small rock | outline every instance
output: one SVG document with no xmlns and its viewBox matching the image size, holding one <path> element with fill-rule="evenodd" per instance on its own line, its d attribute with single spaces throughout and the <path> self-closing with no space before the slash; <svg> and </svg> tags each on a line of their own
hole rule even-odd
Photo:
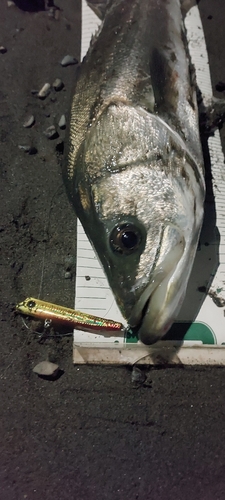
<svg viewBox="0 0 225 500">
<path fill-rule="evenodd" d="M 64 275 L 65 279 L 71 279 L 72 277 L 72 273 L 68 271 L 67 272 L 66 271 Z"/>
<path fill-rule="evenodd" d="M 59 370 L 59 366 L 56 364 L 46 360 L 39 363 L 33 368 L 33 372 L 37 374 L 38 375 L 45 377 L 55 377 L 57 374 Z"/>
<path fill-rule="evenodd" d="M 67 255 L 65 258 L 64 262 L 65 262 L 66 271 L 70 271 L 75 265 L 76 264 L 76 260 L 74 256 L 72 255 Z"/>
<path fill-rule="evenodd" d="M 44 132 L 44 135 L 49 139 L 51 140 L 55 139 L 59 137 L 58 133 L 54 125 L 49 126 Z"/>
<path fill-rule="evenodd" d="M 56 78 L 52 85 L 55 90 L 58 91 L 62 90 L 64 86 L 64 84 L 61 79 L 57 78 Z"/>
<path fill-rule="evenodd" d="M 45 83 L 44 85 L 38 93 L 39 94 L 37 94 L 40 99 L 44 99 L 48 96 L 50 92 L 51 86 L 49 83 Z"/>
<path fill-rule="evenodd" d="M 145 373 L 138 368 L 139 367 L 133 366 L 132 372 L 131 379 L 132 382 L 140 385 L 144 383 L 146 379 L 146 377 Z"/>
<path fill-rule="evenodd" d="M 24 129 L 25 128 L 29 128 L 33 126 L 32 125 L 35 123 L 35 119 L 33 115 L 30 115 L 25 121 L 23 124 Z"/>
<path fill-rule="evenodd" d="M 36 150 L 38 149 L 33 146 L 27 145 L 18 145 L 18 147 L 21 151 L 22 150 L 30 155 L 34 155 L 37 154 L 38 151 Z"/>
<path fill-rule="evenodd" d="M 216 85 L 215 87 L 218 92 L 222 92 L 225 91 L 225 82 L 219 81 Z"/>
<path fill-rule="evenodd" d="M 58 123 L 59 128 L 61 129 L 65 129 L 66 127 L 66 118 L 64 114 L 63 114 L 60 119 Z"/>
<path fill-rule="evenodd" d="M 55 16 L 55 8 L 54 7 L 50 7 L 48 11 L 48 16 L 52 18 L 56 17 Z"/>
<path fill-rule="evenodd" d="M 18 145 L 18 147 L 19 149 L 24 151 L 24 152 L 28 153 L 30 149 L 30 146 L 28 145 Z"/>
<path fill-rule="evenodd" d="M 28 152 L 29 155 L 33 155 L 37 154 L 38 151 L 36 147 L 32 146 L 31 146 Z"/>
<path fill-rule="evenodd" d="M 5 54 L 7 51 L 6 47 L 2 46 L 0 46 L 0 52 L 1 54 Z"/>
<path fill-rule="evenodd" d="M 10 7 L 15 7 L 15 2 L 11 0 L 8 0 L 7 2 L 7 6 Z"/>
<path fill-rule="evenodd" d="M 60 66 L 66 67 L 70 65 L 73 65 L 78 63 L 78 60 L 75 58 L 69 55 L 66 55 L 62 60 L 60 64 L 62 65 Z"/>
<path fill-rule="evenodd" d="M 64 143 L 61 139 L 56 145 L 55 150 L 56 148 L 56 152 L 60 155 L 62 155 L 64 152 Z"/>
<path fill-rule="evenodd" d="M 32 146 L 31 146 L 28 152 L 29 155 L 33 155 L 37 154 L 38 151 L 36 147 Z"/>
</svg>

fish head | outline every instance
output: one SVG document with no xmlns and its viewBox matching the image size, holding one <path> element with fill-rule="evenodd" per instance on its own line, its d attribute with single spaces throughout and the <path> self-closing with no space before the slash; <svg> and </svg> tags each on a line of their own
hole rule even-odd
<svg viewBox="0 0 225 500">
<path fill-rule="evenodd" d="M 74 201 L 77 213 L 89 238 L 92 243 L 103 266 L 120 310 L 132 328 L 138 329 L 139 339 L 147 344 L 151 344 L 165 335 L 176 318 L 184 297 L 197 246 L 203 213 L 204 188 L 202 179 L 193 165 L 193 159 L 189 157 L 186 149 L 182 147 L 179 137 L 166 126 L 163 121 L 141 109 L 136 109 L 115 105 L 104 111 L 88 133 L 81 151 L 75 178 Z M 110 139 L 107 133 L 110 129 Z"/>
</svg>

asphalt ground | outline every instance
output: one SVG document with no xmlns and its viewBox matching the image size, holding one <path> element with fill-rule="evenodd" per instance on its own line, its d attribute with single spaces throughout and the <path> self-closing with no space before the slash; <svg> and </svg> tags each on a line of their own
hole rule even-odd
<svg viewBox="0 0 225 500">
<path fill-rule="evenodd" d="M 62 146 L 64 131 L 59 130 L 59 138 L 48 140 L 43 132 L 51 125 L 57 124 L 61 115 L 68 112 L 76 69 L 73 65 L 64 69 L 58 64 L 67 53 L 79 59 L 80 47 L 80 2 L 76 0 L 57 0 L 57 19 L 49 17 L 40 1 L 17 0 L 18 7 L 7 7 L 6 1 L 1 0 L 0 31 L 0 45 L 7 47 L 7 52 L 0 55 L 0 142 L 1 282 L 0 442 L 0 500 L 66 500 L 70 499 L 115 500 L 171 500 L 221 500 L 225 498 L 225 459 L 224 450 L 225 428 L 225 370 L 221 368 L 171 368 L 146 370 L 147 380 L 143 386 L 137 387 L 133 385 L 129 368 L 124 367 L 72 366 L 72 338 L 40 338 L 31 328 L 27 329 L 20 317 L 14 315 L 15 303 L 27 296 L 37 296 L 73 307 L 75 262 L 75 215 L 67 199 L 61 176 Z M 214 91 L 217 81 L 225 81 L 224 0 L 201 0 L 199 5 L 207 43 L 214 94 L 217 98 L 225 95 Z M 59 363 L 63 373 L 56 381 L 39 379 L 32 371 L 33 365 L 46 358 Z M 65 86 L 63 90 L 51 93 L 44 101 L 39 99 L 30 92 L 39 89 L 47 82 L 52 83 L 56 77 L 62 78 Z M 23 124 L 29 115 L 35 115 L 35 124 L 30 128 L 24 128 Z M 221 129 L 221 138 L 225 152 L 225 130 Z M 64 278 L 69 269 L 72 279 Z M 30 154 L 19 146 L 30 148 Z"/>
</svg>

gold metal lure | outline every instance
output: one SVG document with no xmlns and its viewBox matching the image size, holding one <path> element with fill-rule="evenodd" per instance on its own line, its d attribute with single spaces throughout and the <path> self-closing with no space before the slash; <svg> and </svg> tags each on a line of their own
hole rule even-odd
<svg viewBox="0 0 225 500">
<path fill-rule="evenodd" d="M 124 332 L 124 326 L 120 323 L 112 320 L 99 317 L 68 308 L 50 303 L 34 298 L 27 298 L 22 302 L 18 303 L 16 306 L 16 310 L 20 313 L 44 320 L 50 320 L 54 323 L 65 325 L 78 329 L 91 332 L 96 331 L 100 333 L 109 332 Z"/>
</svg>

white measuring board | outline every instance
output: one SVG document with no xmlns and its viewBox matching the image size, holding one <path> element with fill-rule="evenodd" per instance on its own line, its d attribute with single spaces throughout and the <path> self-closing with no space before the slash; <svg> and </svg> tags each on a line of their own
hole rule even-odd
<svg viewBox="0 0 225 500">
<path fill-rule="evenodd" d="M 214 293 L 222 305 L 225 298 L 225 173 L 224 156 L 221 143 L 219 131 L 217 129 L 213 136 L 208 139 L 208 145 L 211 164 L 213 193 L 215 201 L 215 214 L 216 218 L 215 223 L 218 229 L 220 241 L 216 241 L 210 236 L 207 255 L 212 255 L 211 250 L 214 245 L 215 250 L 216 264 L 215 275 L 211 284 L 211 292 Z M 195 67 L 197 80 L 198 85 L 202 93 L 203 100 L 206 104 L 212 97 L 213 93 L 210 74 L 208 57 L 200 15 L 196 5 L 188 13 L 186 19 L 186 28 L 188 33 L 189 43 L 189 50 Z M 210 296 L 207 294 L 201 308 L 196 318 L 196 321 L 203 322 L 211 328 L 215 336 L 215 341 L 218 345 L 225 343 L 225 326 L 224 307 L 219 307 L 215 304 Z M 202 256 L 200 250 L 199 254 L 200 260 Z M 199 267 L 201 270 L 201 262 L 199 262 Z M 203 240 L 201 234 L 200 240 Z"/>
<path fill-rule="evenodd" d="M 180 337 L 185 340 L 181 344 L 187 347 L 208 344 L 221 345 L 225 343 L 225 328 L 224 307 L 218 307 L 218 300 L 222 304 L 225 299 L 225 178 L 224 159 L 219 132 L 218 130 L 208 141 L 213 179 L 213 188 L 214 202 L 206 203 L 206 214 L 198 250 L 188 288 L 187 295 L 176 323 L 172 329 L 168 340 L 162 344 L 176 345 Z M 77 265 L 75 299 L 75 309 L 79 310 L 125 323 L 118 308 L 101 265 L 95 253 L 86 236 L 82 226 L 78 220 L 77 233 Z M 136 338 L 126 339 L 114 337 L 105 338 L 101 335 L 87 333 L 74 330 L 74 363 L 93 362 L 104 363 L 107 355 L 113 364 L 115 341 L 120 347 L 145 348 Z M 212 88 L 205 40 L 198 8 L 194 6 L 189 12 L 186 17 L 185 23 L 188 34 L 190 53 L 195 66 L 198 85 L 206 102 L 212 95 Z M 91 37 L 99 27 L 100 21 L 86 3 L 82 0 L 82 28 L 81 59 L 85 55 L 88 49 Z M 200 363 L 208 362 L 208 354 L 205 345 L 201 355 L 193 355 L 193 361 L 199 359 Z M 89 346 L 89 355 L 85 354 L 80 355 L 76 346 Z M 104 347 L 105 357 L 94 354 L 95 347 Z M 208 286 L 210 276 L 211 278 L 210 296 L 204 292 L 204 287 Z M 118 361 L 118 353 L 115 362 L 129 362 L 129 357 L 122 356 L 122 361 Z M 154 345 L 151 349 L 145 346 L 146 353 L 154 351 Z M 214 293 L 216 300 L 212 299 Z M 223 358 L 225 363 L 225 350 Z M 191 365 L 191 357 L 188 357 Z"/>
</svg>

